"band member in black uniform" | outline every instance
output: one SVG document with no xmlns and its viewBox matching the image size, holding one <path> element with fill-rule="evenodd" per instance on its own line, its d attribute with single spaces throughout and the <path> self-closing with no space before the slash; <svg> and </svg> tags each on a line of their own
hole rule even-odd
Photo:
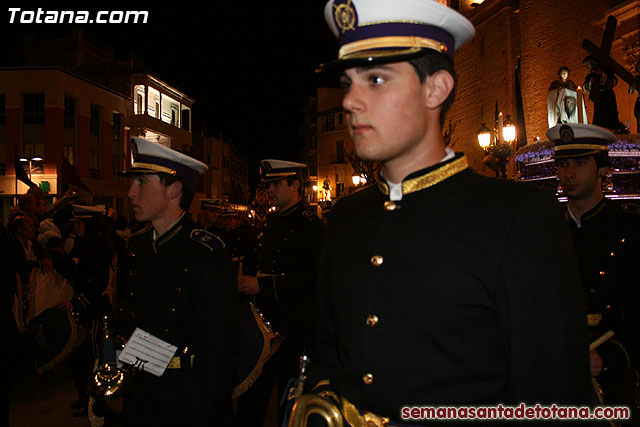
<svg viewBox="0 0 640 427">
<path fill-rule="evenodd" d="M 317 215 L 306 206 L 302 198 L 303 173 L 307 169 L 305 164 L 279 160 L 262 160 L 261 165 L 261 177 L 267 189 L 272 206 L 276 206 L 279 210 L 268 215 L 263 233 L 259 240 L 257 275 L 242 275 L 238 280 L 238 288 L 241 294 L 255 297 L 256 305 L 284 338 L 281 348 L 265 367 L 262 375 L 252 390 L 240 397 L 237 416 L 241 417 L 241 408 L 253 407 L 253 420 L 245 420 L 242 425 L 261 425 L 250 423 L 261 422 L 275 376 L 277 380 L 278 397 L 282 396 L 289 379 L 297 377 L 299 359 L 310 343 L 312 332 L 312 300 L 317 263 L 322 242 L 324 227 Z"/>
<path fill-rule="evenodd" d="M 554 195 L 525 184 L 483 177 L 470 169 L 465 155 L 445 148 L 441 133 L 444 116 L 455 95 L 456 75 L 453 65 L 454 50 L 473 37 L 474 26 L 458 12 L 432 0 L 329 0 L 324 14 L 340 45 L 339 58 L 323 68 L 342 71 L 340 79 L 346 92 L 342 103 L 357 157 L 382 164 L 377 183 L 339 200 L 332 209 L 318 271 L 314 346 L 310 355 L 307 390 L 335 402 L 350 425 L 366 425 L 366 418 L 382 424 L 431 424 L 434 420 L 405 418 L 404 406 L 431 406 L 548 404 L 589 403 L 588 351 L 584 321 L 584 302 L 568 229 Z"/>
<path fill-rule="evenodd" d="M 134 177 L 128 193 L 136 221 L 150 221 L 150 226 L 129 238 L 127 266 L 131 290 L 123 317 L 122 336 L 127 339 L 136 327 L 178 348 L 163 374 L 159 377 L 145 371 L 134 376 L 133 388 L 124 397 L 123 420 L 125 425 L 225 425 L 229 420 L 225 418 L 230 412 L 230 395 L 237 356 L 237 289 L 232 262 L 221 241 L 211 233 L 197 228 L 185 214 L 192 200 L 197 174 L 206 172 L 206 165 L 181 153 L 140 138 L 132 138 L 133 166 L 123 174 Z"/>
<path fill-rule="evenodd" d="M 555 126 L 547 131 L 548 138 L 555 142 L 555 155 L 559 184 L 567 198 L 566 215 L 574 241 L 582 278 L 587 310 L 587 320 L 591 341 L 611 330 L 615 335 L 590 353 L 592 375 L 602 389 L 604 403 L 635 406 L 635 383 L 637 379 L 634 369 L 637 365 L 638 353 L 637 342 L 640 329 L 635 307 L 639 301 L 635 266 L 640 258 L 640 218 L 635 210 L 627 208 L 627 204 L 615 203 L 606 199 L 603 194 L 602 184 L 610 167 L 607 144 L 615 141 L 615 137 L 610 131 L 597 126 L 585 124 L 566 124 Z"/>
<path fill-rule="evenodd" d="M 235 227 L 234 219 L 237 213 L 236 210 L 228 207 L 222 207 L 218 213 L 218 225 L 216 229 L 219 234 L 217 234 L 225 244 L 228 251 L 234 257 L 235 248 L 233 236 L 232 236 L 234 227 Z"/>
<path fill-rule="evenodd" d="M 216 235 L 219 236 L 219 230 L 218 225 L 219 213 L 222 207 L 222 201 L 219 199 L 202 199 L 201 202 L 201 210 L 202 214 L 201 219 L 203 229 Z"/>
</svg>

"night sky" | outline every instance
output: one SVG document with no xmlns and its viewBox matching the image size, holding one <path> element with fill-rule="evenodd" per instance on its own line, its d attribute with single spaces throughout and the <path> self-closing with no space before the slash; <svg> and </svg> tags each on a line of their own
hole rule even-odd
<svg viewBox="0 0 640 427">
<path fill-rule="evenodd" d="M 261 158 L 272 157 L 296 160 L 302 141 L 298 131 L 302 118 L 301 110 L 306 98 L 314 95 L 316 86 L 335 84 L 335 80 L 317 76 L 314 71 L 317 65 L 335 57 L 337 44 L 323 19 L 324 1 L 304 1 L 289 2 L 206 2 L 207 6 L 197 7 L 191 4 L 188 8 L 149 6 L 131 3 L 124 6 L 107 3 L 101 8 L 74 5 L 72 10 L 149 10 L 148 24 L 81 24 L 86 39 L 98 45 L 115 47 L 116 59 L 125 59 L 131 54 L 142 59 L 151 73 L 195 99 L 193 118 L 194 128 L 203 123 L 209 135 L 217 136 L 219 132 L 245 152 L 251 162 L 256 162 Z M 71 34 L 71 26 L 63 24 L 33 24 L 9 23 L 8 7 L 2 11 L 3 21 L 1 27 L 5 52 L 0 56 L 1 66 L 20 65 L 22 36 L 26 33 L 44 37 Z M 37 11 L 38 6 L 27 6 L 20 2 L 11 7 Z M 60 10 L 60 7 L 39 5 L 44 10 Z"/>
</svg>

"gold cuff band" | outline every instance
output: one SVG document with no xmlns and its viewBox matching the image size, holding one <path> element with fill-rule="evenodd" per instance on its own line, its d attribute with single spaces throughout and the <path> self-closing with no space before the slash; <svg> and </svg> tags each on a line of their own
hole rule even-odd
<svg viewBox="0 0 640 427">
<path fill-rule="evenodd" d="M 167 367 L 167 369 L 180 369 L 181 367 L 181 358 L 180 356 L 176 356 L 171 359 Z M 190 357 L 190 363 L 192 367 L 195 358 L 195 355 L 192 354 Z"/>
<path fill-rule="evenodd" d="M 587 322 L 588 326 L 597 326 L 602 320 L 602 314 L 597 313 L 599 314 L 587 314 Z"/>
</svg>

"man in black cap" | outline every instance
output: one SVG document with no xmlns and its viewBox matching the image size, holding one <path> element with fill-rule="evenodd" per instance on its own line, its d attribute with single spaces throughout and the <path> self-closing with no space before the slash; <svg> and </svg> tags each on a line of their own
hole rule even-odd
<svg viewBox="0 0 640 427">
<path fill-rule="evenodd" d="M 307 166 L 300 163 L 271 159 L 261 161 L 261 176 L 269 195 L 272 206 L 278 207 L 277 211 L 267 216 L 265 229 L 259 241 L 257 274 L 238 277 L 238 288 L 241 294 L 255 297 L 256 305 L 272 324 L 274 329 L 284 337 L 283 343 L 273 359 L 268 363 L 260 380 L 245 396 L 241 396 L 238 408 L 238 417 L 242 416 L 241 409 L 250 406 L 245 402 L 252 401 L 255 406 L 252 418 L 244 420 L 243 425 L 261 425 L 263 411 L 276 375 L 279 397 L 284 393 L 289 378 L 297 377 L 299 359 L 309 347 L 312 333 L 312 300 L 316 270 L 324 228 L 318 216 L 308 209 L 302 198 L 303 173 Z"/>
<path fill-rule="evenodd" d="M 136 327 L 178 348 L 161 376 L 152 375 L 147 369 L 134 377 L 133 387 L 125 397 L 123 407 L 124 425 L 224 425 L 230 410 L 230 392 L 233 384 L 237 350 L 237 289 L 232 262 L 221 241 L 212 234 L 198 228 L 185 214 L 193 198 L 196 176 L 206 170 L 206 165 L 181 153 L 141 138 L 132 138 L 133 159 L 131 168 L 123 174 L 134 177 L 128 194 L 136 221 L 151 223 L 149 227 L 129 238 L 127 264 L 130 292 L 123 318 L 122 336 L 127 339 Z"/>
<path fill-rule="evenodd" d="M 340 43 L 339 59 L 325 67 L 342 70 L 341 81 L 346 92 L 342 103 L 357 157 L 382 164 L 377 183 L 340 200 L 333 206 L 318 270 L 314 347 L 310 355 L 307 390 L 338 403 L 342 414 L 351 425 L 389 425 L 434 423 L 419 411 L 417 418 L 402 408 L 416 406 L 441 406 L 545 404 L 581 404 L 589 402 L 588 354 L 583 299 L 569 233 L 554 195 L 528 185 L 483 177 L 469 169 L 465 155 L 445 148 L 442 136 L 443 118 L 455 95 L 456 75 L 453 65 L 454 50 L 474 35 L 472 23 L 455 11 L 432 0 L 330 0 L 325 7 L 325 17 Z"/>
<path fill-rule="evenodd" d="M 567 197 L 566 214 L 573 238 L 579 263 L 587 309 L 587 322 L 592 342 L 609 331 L 614 331 L 614 336 L 591 352 L 591 374 L 602 387 L 604 403 L 635 406 L 635 383 L 637 379 L 632 369 L 637 368 L 639 325 L 636 305 L 640 302 L 640 290 L 635 277 L 635 264 L 640 257 L 640 219 L 636 210 L 630 209 L 630 205 L 611 202 L 604 197 L 602 186 L 610 167 L 607 144 L 615 141 L 614 135 L 604 128 L 586 124 L 566 124 L 555 126 L 547 131 L 548 138 L 555 142 L 555 157 L 559 182 L 563 193 Z"/>
<path fill-rule="evenodd" d="M 203 229 L 219 236 L 219 234 L 215 231 L 218 231 L 218 227 L 217 225 L 219 217 L 219 213 L 222 207 L 222 201 L 219 199 L 202 199 L 201 202 L 201 209 L 202 215 L 201 220 Z"/>
</svg>

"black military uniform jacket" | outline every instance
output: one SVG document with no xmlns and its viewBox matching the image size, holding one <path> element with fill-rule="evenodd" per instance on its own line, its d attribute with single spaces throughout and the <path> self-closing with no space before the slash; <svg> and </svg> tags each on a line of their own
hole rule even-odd
<svg viewBox="0 0 640 427">
<path fill-rule="evenodd" d="M 323 238 L 324 227 L 319 218 L 301 202 L 285 210 L 268 215 L 263 235 L 259 238 L 258 261 L 258 277 L 260 290 L 255 303 L 273 324 L 276 330 L 284 335 L 285 340 L 296 341 L 305 340 L 312 335 L 312 300 L 317 265 Z"/>
<path fill-rule="evenodd" d="M 402 201 L 390 202 L 388 185 L 381 182 L 340 200 L 332 211 L 319 267 L 315 345 L 312 352 L 308 383 L 317 390 L 327 384 L 359 408 L 400 422 L 401 408 L 406 405 L 448 405 L 589 402 L 588 357 L 584 319 L 584 304 L 570 239 L 561 208 L 553 196 L 525 184 L 486 178 L 471 171 L 462 153 L 453 159 L 412 174 L 404 180 Z"/>
<path fill-rule="evenodd" d="M 129 240 L 127 265 L 130 293 L 124 315 L 129 320 L 125 327 L 127 339 L 136 326 L 178 347 L 176 356 L 182 356 L 180 369 L 167 369 L 160 378 L 147 373 L 137 375 L 132 389 L 125 398 L 123 413 L 124 421 L 133 425 L 218 425 L 226 410 L 234 377 L 238 351 L 237 312 L 237 289 L 232 262 L 221 241 L 212 234 L 196 228 L 192 221 L 183 216 L 173 227 L 155 240 L 151 229 L 132 236 Z"/>
<path fill-rule="evenodd" d="M 615 333 L 614 337 L 606 344 L 596 349 L 602 358 L 606 369 L 599 379 L 605 386 L 615 380 L 618 384 L 632 365 L 632 356 L 637 366 L 638 339 L 640 324 L 636 306 L 640 302 L 638 284 L 635 267 L 640 257 L 640 241 L 637 236 L 640 231 L 640 217 L 616 204 L 603 198 L 599 203 L 576 220 L 567 209 L 567 216 L 574 241 L 582 278 L 587 312 L 587 321 L 591 340 L 594 340 L 609 330 Z M 606 398 L 617 392 L 623 392 L 620 386 L 614 391 L 609 386 L 609 393 L 604 393 Z M 629 384 L 627 395 L 632 396 L 635 392 Z"/>
</svg>

